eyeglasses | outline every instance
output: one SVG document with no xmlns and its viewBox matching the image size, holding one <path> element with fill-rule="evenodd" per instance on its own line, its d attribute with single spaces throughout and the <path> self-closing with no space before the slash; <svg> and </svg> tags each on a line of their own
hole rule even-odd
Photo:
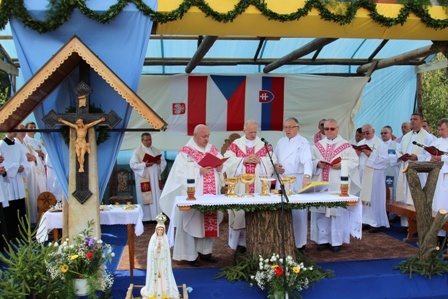
<svg viewBox="0 0 448 299">
<path fill-rule="evenodd" d="M 283 127 L 285 130 L 290 129 L 297 128 L 300 126 L 285 126 Z"/>
<path fill-rule="evenodd" d="M 370 132 L 368 131 L 366 132 L 362 132 L 363 135 L 370 135 Z"/>
<path fill-rule="evenodd" d="M 337 129 L 335 127 L 329 128 L 328 127 L 323 129 L 326 131 L 334 131 Z"/>
<path fill-rule="evenodd" d="M 379 134 L 384 135 L 389 134 L 386 132 L 382 132 Z"/>
</svg>

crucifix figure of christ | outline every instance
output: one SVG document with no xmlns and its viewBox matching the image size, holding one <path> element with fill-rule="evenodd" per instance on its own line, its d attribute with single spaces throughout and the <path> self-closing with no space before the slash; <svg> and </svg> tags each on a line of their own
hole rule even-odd
<svg viewBox="0 0 448 299">
<path fill-rule="evenodd" d="M 75 148 L 78 161 L 79 165 L 79 172 L 84 172 L 84 167 L 85 153 L 90 154 L 90 144 L 86 140 L 88 129 L 106 120 L 105 116 L 101 118 L 88 124 L 84 124 L 83 119 L 77 119 L 75 125 L 61 118 L 58 118 L 58 121 L 76 130 L 76 135 Z"/>
<path fill-rule="evenodd" d="M 112 110 L 108 114 L 100 113 L 89 113 L 89 94 L 93 91 L 85 82 L 81 81 L 73 90 L 77 97 L 76 113 L 64 113 L 59 114 L 52 110 L 42 119 L 50 129 L 62 124 L 66 125 L 73 129 L 76 135 L 73 145 L 69 147 L 70 151 L 75 151 L 77 159 L 77 165 L 75 174 L 76 188 L 72 195 L 82 204 L 93 194 L 89 189 L 89 156 L 96 161 L 97 159 L 96 148 L 94 154 L 91 155 L 91 143 L 96 141 L 86 141 L 90 134 L 94 134 L 93 127 L 97 125 L 102 126 L 107 126 L 111 128 L 115 127 L 122 119 Z M 73 171 L 70 167 L 70 177 L 72 177 Z M 92 129 L 91 133 L 88 132 Z"/>
</svg>

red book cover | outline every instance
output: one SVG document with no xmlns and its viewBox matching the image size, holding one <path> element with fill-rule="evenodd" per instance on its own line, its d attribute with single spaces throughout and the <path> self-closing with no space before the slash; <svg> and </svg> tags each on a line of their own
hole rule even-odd
<svg viewBox="0 0 448 299">
<path fill-rule="evenodd" d="M 204 167 L 210 167 L 215 168 L 223 164 L 228 158 L 229 157 L 221 159 L 209 153 L 205 153 L 207 154 L 197 163 L 201 166 Z"/>
<path fill-rule="evenodd" d="M 326 161 L 320 161 L 323 163 L 330 166 L 333 166 L 341 162 L 341 157 L 339 157 L 330 162 Z"/>
<path fill-rule="evenodd" d="M 405 162 L 409 160 L 411 156 L 411 155 L 407 153 L 403 155 L 398 158 L 398 160 L 403 161 Z"/>
<path fill-rule="evenodd" d="M 147 154 L 145 154 L 143 158 L 143 162 L 147 163 L 151 163 L 151 162 L 155 163 L 161 159 L 161 154 L 158 155 L 154 157 L 154 156 Z"/>
<path fill-rule="evenodd" d="M 430 147 L 424 147 L 425 150 L 429 153 L 434 156 L 440 156 L 446 153 L 442 151 L 433 146 L 428 146 Z"/>
<path fill-rule="evenodd" d="M 366 144 L 361 145 L 357 146 L 359 145 L 353 145 L 352 143 L 352 147 L 356 150 L 362 151 L 362 150 L 366 149 L 372 151 L 370 147 Z"/>
</svg>

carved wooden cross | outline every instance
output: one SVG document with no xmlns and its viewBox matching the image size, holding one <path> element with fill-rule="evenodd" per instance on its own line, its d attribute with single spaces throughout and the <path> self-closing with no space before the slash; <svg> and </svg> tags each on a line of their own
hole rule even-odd
<svg viewBox="0 0 448 299">
<path fill-rule="evenodd" d="M 58 125 L 67 125 L 77 131 L 77 139 L 75 142 L 75 148 L 70 148 L 70 151 L 76 150 L 76 154 L 78 158 L 76 165 L 77 170 L 76 175 L 76 190 L 72 194 L 82 205 L 92 194 L 88 185 L 89 172 L 88 165 L 88 155 L 90 151 L 89 143 L 85 139 L 87 135 L 87 130 L 95 125 L 102 126 L 107 126 L 111 128 L 115 127 L 122 119 L 112 110 L 108 114 L 100 113 L 89 113 L 89 94 L 93 91 L 85 82 L 81 81 L 73 90 L 77 97 L 78 101 L 75 113 L 65 113 L 59 114 L 52 110 L 44 116 L 43 120 L 47 126 L 51 129 Z"/>
</svg>

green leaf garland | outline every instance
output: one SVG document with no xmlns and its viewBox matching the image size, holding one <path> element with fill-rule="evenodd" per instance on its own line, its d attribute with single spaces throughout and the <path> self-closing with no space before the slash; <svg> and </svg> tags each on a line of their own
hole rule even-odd
<svg viewBox="0 0 448 299">
<path fill-rule="evenodd" d="M 296 21 L 305 16 L 314 8 L 318 10 L 321 18 L 326 21 L 333 22 L 339 25 L 349 24 L 354 20 L 356 13 L 359 9 L 367 9 L 373 21 L 385 27 L 390 27 L 405 23 L 412 12 L 429 28 L 440 30 L 448 28 L 448 19 L 433 19 L 428 11 L 428 6 L 432 4 L 427 0 L 416 0 L 398 1 L 403 5 L 397 17 L 387 17 L 378 13 L 376 9 L 376 4 L 371 0 L 353 0 L 344 2 L 345 8 L 335 13 L 328 9 L 340 2 L 325 0 L 306 0 L 304 7 L 288 14 L 280 14 L 270 10 L 264 0 L 240 0 L 228 13 L 221 13 L 215 10 L 204 0 L 184 0 L 179 7 L 168 13 L 160 13 L 153 10 L 141 0 L 119 0 L 106 11 L 102 13 L 97 13 L 88 8 L 86 4 L 87 0 L 50 0 L 46 18 L 42 21 L 34 18 L 30 15 L 25 6 L 23 0 L 2 0 L 0 6 L 0 28 L 4 29 L 10 18 L 15 17 L 28 27 L 41 33 L 54 31 L 70 19 L 74 9 L 79 9 L 85 16 L 102 24 L 112 21 L 128 4 L 132 3 L 146 16 L 159 23 L 165 23 L 180 20 L 191 7 L 197 7 L 208 17 L 218 22 L 227 23 L 234 21 L 237 17 L 244 13 L 250 5 L 256 7 L 266 19 L 282 22 Z M 447 9 L 448 0 L 440 0 L 439 3 Z"/>
</svg>

